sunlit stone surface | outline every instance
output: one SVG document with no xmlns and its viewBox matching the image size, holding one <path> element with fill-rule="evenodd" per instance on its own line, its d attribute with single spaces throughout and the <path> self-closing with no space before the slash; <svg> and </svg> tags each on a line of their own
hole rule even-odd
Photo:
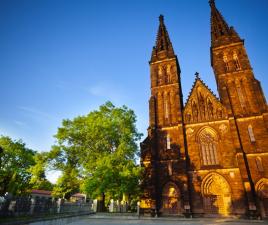
<svg viewBox="0 0 268 225">
<path fill-rule="evenodd" d="M 242 39 L 233 27 L 229 26 L 215 5 L 214 0 L 210 0 L 211 12 L 211 64 L 214 72 L 219 93 L 218 99 L 197 74 L 192 88 L 185 104 L 182 100 L 181 76 L 189 76 L 189 74 L 181 74 L 179 62 L 175 53 L 162 14 L 159 18 L 159 26 L 155 45 L 153 48 L 150 63 L 151 95 L 149 102 L 149 121 L 148 136 L 141 144 L 141 164 L 144 168 L 143 180 L 141 186 L 143 193 L 140 206 L 142 214 L 154 216 L 173 215 L 191 217 L 206 217 L 211 216 L 218 217 L 235 216 L 251 218 L 268 218 L 268 108 L 260 83 L 255 77 Z"/>
</svg>

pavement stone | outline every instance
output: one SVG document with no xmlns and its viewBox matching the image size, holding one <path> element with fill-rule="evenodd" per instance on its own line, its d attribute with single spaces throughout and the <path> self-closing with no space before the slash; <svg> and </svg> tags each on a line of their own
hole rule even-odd
<svg viewBox="0 0 268 225">
<path fill-rule="evenodd" d="M 146 218 L 142 217 L 140 218 L 133 216 L 113 216 L 115 217 L 110 216 L 96 215 L 90 216 L 86 216 L 80 220 L 69 224 L 70 225 L 159 225 L 163 224 L 172 225 L 219 225 L 217 224 L 224 225 L 245 225 L 249 224 L 262 225 L 268 225 L 268 221 L 260 220 L 247 220 L 227 218 L 193 218 L 189 219 L 185 218 Z"/>
</svg>

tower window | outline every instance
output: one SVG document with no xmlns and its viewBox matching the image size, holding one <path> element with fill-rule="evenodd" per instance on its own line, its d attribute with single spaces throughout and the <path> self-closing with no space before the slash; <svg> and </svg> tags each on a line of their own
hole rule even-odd
<svg viewBox="0 0 268 225">
<path fill-rule="evenodd" d="M 236 51 L 235 53 L 234 51 L 233 58 L 235 65 L 236 70 L 241 70 L 241 68 L 238 57 Z"/>
<path fill-rule="evenodd" d="M 169 117 L 169 93 L 165 93 L 164 98 L 164 116 L 166 121 L 168 121 Z"/>
<path fill-rule="evenodd" d="M 256 160 L 256 165 L 259 172 L 264 172 L 263 164 L 262 163 L 262 159 L 259 157 L 257 157 Z"/>
<path fill-rule="evenodd" d="M 171 83 L 171 65 L 168 64 L 167 66 L 167 70 L 166 73 L 167 71 L 166 76 L 167 74 L 166 80 L 167 78 L 166 83 Z"/>
<path fill-rule="evenodd" d="M 253 129 L 251 125 L 249 125 L 248 128 L 248 132 L 250 140 L 252 143 L 256 142 L 255 137 L 253 131 Z"/>
<path fill-rule="evenodd" d="M 226 71 L 229 71 L 230 69 L 228 60 L 227 55 L 224 55 L 223 58 L 224 64 L 225 62 L 225 67 Z"/>
<path fill-rule="evenodd" d="M 168 174 L 171 176 L 173 172 L 172 169 L 172 162 L 168 162 Z"/>
<path fill-rule="evenodd" d="M 168 119 L 168 113 L 169 115 L 168 108 L 168 103 L 166 99 L 164 103 L 165 107 L 164 105 L 165 109 L 165 119 Z"/>
<path fill-rule="evenodd" d="M 158 70 L 159 75 L 163 75 L 162 74 L 163 71 L 161 65 L 160 67 L 159 65 Z"/>
<path fill-rule="evenodd" d="M 163 76 L 163 71 L 164 73 L 163 68 L 164 67 L 160 66 L 158 68 L 158 84 L 161 85 L 162 85 L 164 81 Z"/>
<path fill-rule="evenodd" d="M 239 100 L 243 109 L 244 111 L 245 109 L 245 99 L 240 86 L 237 86 L 237 91 Z"/>
<path fill-rule="evenodd" d="M 166 145 L 167 149 L 167 150 L 171 149 L 171 143 L 169 133 L 166 138 L 166 142 L 167 146 Z"/>
</svg>

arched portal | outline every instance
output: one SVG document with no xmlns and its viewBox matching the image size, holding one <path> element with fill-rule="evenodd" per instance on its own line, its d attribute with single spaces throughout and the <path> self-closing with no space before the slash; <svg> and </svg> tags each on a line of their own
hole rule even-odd
<svg viewBox="0 0 268 225">
<path fill-rule="evenodd" d="M 228 183 L 225 179 L 224 177 L 219 174 L 215 173 L 210 173 L 203 179 L 201 189 L 202 187 L 202 191 L 204 208 L 205 213 L 210 214 L 219 214 L 225 216 L 229 215 L 231 212 L 231 192 L 230 187 Z"/>
<path fill-rule="evenodd" d="M 174 183 L 167 183 L 164 187 L 162 193 L 162 201 L 161 212 L 164 214 L 177 214 L 181 213 L 181 206 L 180 195 L 179 191 L 177 187 Z"/>
<path fill-rule="evenodd" d="M 262 178 L 256 183 L 255 188 L 259 197 L 260 201 L 260 206 L 261 214 L 263 218 L 268 218 L 268 179 L 266 178 Z"/>
</svg>

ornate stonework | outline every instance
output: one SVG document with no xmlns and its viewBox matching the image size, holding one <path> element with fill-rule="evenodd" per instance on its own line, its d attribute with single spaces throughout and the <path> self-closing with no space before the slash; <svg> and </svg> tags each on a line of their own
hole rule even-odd
<svg viewBox="0 0 268 225">
<path fill-rule="evenodd" d="M 141 143 L 141 164 L 144 168 L 144 172 L 141 187 L 143 191 L 141 198 L 141 214 L 171 214 L 201 216 L 216 214 L 220 216 L 236 215 L 256 217 L 268 217 L 268 108 L 259 81 L 255 79 L 243 42 L 233 27 L 229 27 L 215 5 L 214 0 L 210 0 L 211 12 L 211 63 L 215 76 L 219 93 L 218 99 L 196 73 L 196 78 L 185 105 L 183 104 L 179 62 L 175 54 L 162 15 L 159 19 L 159 26 L 156 43 L 153 49 L 150 63 L 151 95 L 149 102 L 150 119 L 147 138 Z"/>
<path fill-rule="evenodd" d="M 207 121 L 215 120 L 219 120 L 226 119 L 228 116 L 225 108 L 212 92 L 204 83 L 199 77 L 198 73 L 197 72 L 195 82 L 189 96 L 185 106 L 184 109 L 184 119 L 185 123 L 191 123 Z"/>
</svg>

